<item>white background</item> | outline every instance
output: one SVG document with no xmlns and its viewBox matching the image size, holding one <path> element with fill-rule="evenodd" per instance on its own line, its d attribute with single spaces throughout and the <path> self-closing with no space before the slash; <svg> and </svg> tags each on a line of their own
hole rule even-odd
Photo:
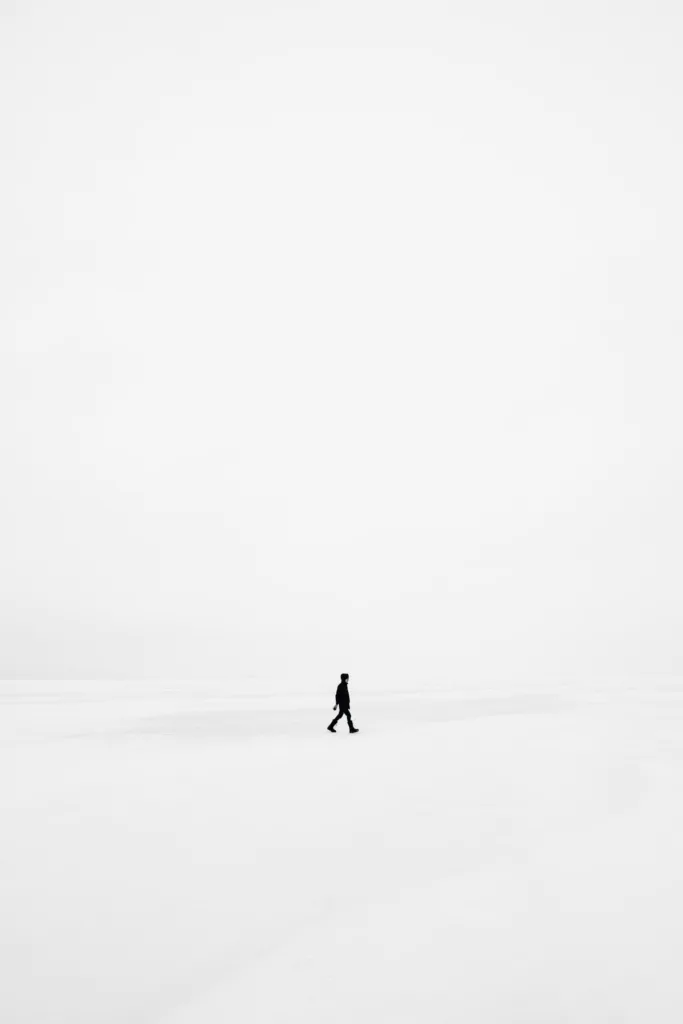
<svg viewBox="0 0 683 1024">
<path fill-rule="evenodd" d="M 317 696 L 225 697 L 223 684 L 24 682 L 0 683 L 0 1012 L 3 1024 L 337 1024 L 389 1022 L 437 1024 L 680 1024 L 683 1014 L 680 950 L 683 939 L 683 705 L 678 690 L 662 687 L 609 693 L 596 688 L 582 700 L 550 693 L 353 696 L 359 734 L 325 732 L 332 709 Z"/>
<path fill-rule="evenodd" d="M 0 2 L 0 655 L 0 1019 L 8 1024 L 453 1024 L 679 1024 L 683 1017 L 682 633 L 681 287 L 683 22 L 679 3 L 377 2 Z M 325 732 L 339 672 L 349 672 L 357 735 Z"/>
<path fill-rule="evenodd" d="M 0 452 L 0 675 L 7 677 L 202 677 L 276 680 L 283 689 L 347 672 L 365 684 L 677 675 L 683 667 L 680 578 L 683 570 L 681 435 L 682 26 L 679 4 L 661 2 L 439 3 L 92 2 L 3 2 L 0 9 L 1 163 Z"/>
</svg>

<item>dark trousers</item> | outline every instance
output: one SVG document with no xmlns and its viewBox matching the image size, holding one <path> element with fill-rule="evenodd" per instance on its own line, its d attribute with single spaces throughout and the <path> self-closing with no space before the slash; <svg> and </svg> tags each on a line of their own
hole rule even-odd
<svg viewBox="0 0 683 1024">
<path fill-rule="evenodd" d="M 351 717 L 350 709 L 346 708 L 340 708 L 337 715 L 330 724 L 332 728 L 339 722 L 344 715 L 346 715 L 348 723 L 349 729 L 350 730 L 354 728 L 353 723 Z"/>
</svg>

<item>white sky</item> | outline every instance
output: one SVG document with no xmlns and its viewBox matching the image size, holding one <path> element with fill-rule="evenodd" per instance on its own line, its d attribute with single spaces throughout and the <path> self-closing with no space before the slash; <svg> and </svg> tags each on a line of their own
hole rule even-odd
<svg viewBox="0 0 683 1024">
<path fill-rule="evenodd" d="M 0 3 L 1 156 L 0 234 L 0 676 L 261 676 L 293 683 L 349 671 L 358 680 L 488 680 L 682 673 L 683 477 L 682 459 L 683 9 L 677 2 L 396 2 L 292 3 L 144 0 Z"/>
</svg>

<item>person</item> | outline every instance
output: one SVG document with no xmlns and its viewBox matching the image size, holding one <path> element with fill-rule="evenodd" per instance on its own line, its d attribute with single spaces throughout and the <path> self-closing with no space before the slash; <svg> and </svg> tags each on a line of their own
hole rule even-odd
<svg viewBox="0 0 683 1024">
<path fill-rule="evenodd" d="M 335 711 L 338 707 L 339 712 L 327 728 L 331 732 L 335 732 L 335 725 L 339 722 L 343 715 L 346 715 L 350 733 L 355 733 L 359 731 L 354 725 L 351 717 L 350 708 L 350 698 L 348 690 L 348 683 L 349 675 L 345 673 L 341 675 L 341 681 L 337 687 L 336 696 Z"/>
</svg>

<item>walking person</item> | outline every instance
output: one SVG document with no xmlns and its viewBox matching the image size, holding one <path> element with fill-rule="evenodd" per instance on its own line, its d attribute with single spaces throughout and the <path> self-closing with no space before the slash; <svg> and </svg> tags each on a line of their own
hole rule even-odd
<svg viewBox="0 0 683 1024">
<path fill-rule="evenodd" d="M 353 724 L 350 711 L 350 698 L 348 690 L 348 686 L 349 674 L 341 674 L 341 681 L 337 687 L 335 699 L 336 699 L 335 708 L 339 710 L 337 715 L 327 728 L 331 732 L 335 732 L 335 725 L 339 722 L 343 715 L 346 715 L 350 733 L 355 733 L 359 731 Z"/>
</svg>

